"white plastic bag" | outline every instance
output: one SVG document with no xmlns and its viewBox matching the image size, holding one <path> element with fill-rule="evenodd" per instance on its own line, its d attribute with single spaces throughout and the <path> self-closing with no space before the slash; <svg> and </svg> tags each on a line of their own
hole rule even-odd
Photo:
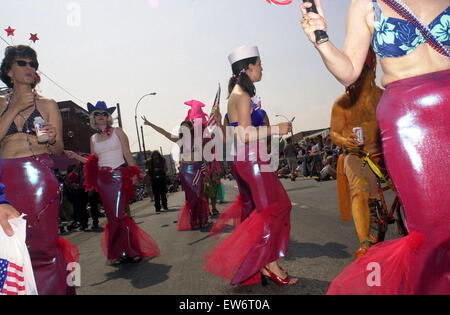
<svg viewBox="0 0 450 315">
<path fill-rule="evenodd" d="M 26 238 L 26 220 L 22 217 L 26 216 L 23 214 L 18 218 L 10 219 L 9 222 L 14 232 L 14 235 L 10 237 L 6 235 L 1 227 L 0 228 L 0 294 L 37 295 L 38 294 L 31 262 L 28 250 L 25 242 Z"/>
</svg>

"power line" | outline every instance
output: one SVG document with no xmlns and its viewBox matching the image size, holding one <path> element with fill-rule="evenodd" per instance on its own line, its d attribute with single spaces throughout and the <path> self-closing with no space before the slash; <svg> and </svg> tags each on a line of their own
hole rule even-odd
<svg viewBox="0 0 450 315">
<path fill-rule="evenodd" d="M 57 83 L 47 75 L 40 70 L 38 70 L 38 72 L 39 74 L 44 76 L 54 84 L 68 94 L 74 98 L 79 101 L 83 104 L 86 104 L 86 102 L 80 99 L 72 94 L 67 90 L 63 87 Z"/>
<path fill-rule="evenodd" d="M 8 46 L 12 46 L 10 45 L 12 44 L 7 41 L 1 36 L 0 35 L 0 39 L 4 41 Z"/>
<path fill-rule="evenodd" d="M 47 78 L 47 79 L 58 87 L 69 95 L 75 99 L 79 101 L 83 104 L 86 104 L 86 102 L 82 100 L 75 96 L 66 89 L 59 84 L 54 80 L 40 70 L 37 71 L 37 72 Z M 0 39 L 5 42 L 8 46 L 11 46 L 11 43 L 10 43 L 1 36 L 0 35 Z"/>
</svg>

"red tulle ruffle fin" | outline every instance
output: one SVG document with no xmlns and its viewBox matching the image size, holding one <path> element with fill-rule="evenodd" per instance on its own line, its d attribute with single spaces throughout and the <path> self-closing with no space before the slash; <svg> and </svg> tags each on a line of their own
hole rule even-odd
<svg viewBox="0 0 450 315">
<path fill-rule="evenodd" d="M 128 204 L 131 199 L 135 196 L 135 188 L 133 182 L 133 178 L 136 177 L 139 182 L 141 179 L 141 174 L 140 176 L 141 171 L 139 167 L 133 166 L 134 167 L 129 166 L 131 167 L 126 167 L 121 169 L 122 178 L 122 182 L 121 193 L 124 195 L 125 199 L 125 204 Z"/>
<path fill-rule="evenodd" d="M 265 222 L 270 211 L 264 211 L 262 214 L 254 210 L 249 217 L 243 222 L 226 238 L 206 253 L 204 254 L 205 264 L 204 269 L 209 272 L 216 275 L 225 280 L 230 280 L 242 264 L 256 244 L 263 238 Z M 256 272 L 252 272 L 247 275 L 247 279 L 253 276 Z M 268 263 L 263 260 L 264 265 Z"/>
<path fill-rule="evenodd" d="M 405 239 L 409 242 L 409 245 L 412 251 L 416 251 L 426 242 L 426 238 L 425 235 L 419 232 L 413 231 L 410 232 L 411 237 Z"/>
<path fill-rule="evenodd" d="M 242 213 L 242 208 L 243 204 L 241 195 L 238 195 L 235 201 L 226 205 L 219 216 L 209 234 L 210 237 L 219 237 L 225 230 L 230 221 L 233 221 L 233 226 L 236 228 L 241 223 Z"/>
<path fill-rule="evenodd" d="M 377 294 L 382 295 L 408 295 L 415 294 L 414 288 L 418 277 L 418 272 L 414 269 L 415 263 L 420 255 L 419 251 L 424 249 L 422 245 L 426 242 L 425 236 L 421 233 L 412 231 L 409 235 L 399 239 L 381 242 L 370 248 L 367 254 L 360 258 L 344 269 L 340 275 L 332 282 L 327 294 L 342 295 L 364 295 L 368 294 L 373 295 Z"/>
<path fill-rule="evenodd" d="M 65 262 L 68 264 L 79 261 L 79 252 L 78 247 L 70 243 L 67 239 L 60 237 L 58 239 L 58 246 L 62 251 L 64 258 Z"/>
<path fill-rule="evenodd" d="M 149 257 L 153 257 L 160 256 L 159 248 L 155 241 L 144 231 L 140 228 L 137 225 L 132 219 L 127 216 L 126 215 L 124 224 L 126 224 L 128 228 L 129 234 L 129 239 L 128 246 L 132 246 L 129 248 L 123 248 L 122 251 L 128 254 L 128 251 L 132 249 L 137 252 L 141 258 Z M 102 250 L 105 256 L 109 259 L 117 259 L 120 257 L 114 254 L 108 252 L 109 245 L 110 230 L 110 224 L 108 221 L 105 225 L 103 234 L 102 234 L 100 242 Z"/>
<path fill-rule="evenodd" d="M 192 226 L 191 225 L 191 214 L 190 207 L 188 201 L 186 201 L 184 206 L 181 210 L 178 216 L 178 231 L 184 231 L 191 230 Z"/>
<path fill-rule="evenodd" d="M 130 231 L 130 237 L 132 246 L 140 253 L 140 258 L 151 257 L 155 257 L 160 256 L 160 252 L 158 246 L 154 240 L 145 231 L 138 227 L 134 220 L 133 220 L 127 216 L 126 221 Z"/>
<path fill-rule="evenodd" d="M 84 183 L 86 191 L 90 191 L 95 189 L 98 193 L 99 188 L 97 183 L 98 171 L 99 173 L 98 164 L 98 156 L 93 154 L 87 157 L 87 161 L 83 167 L 85 180 L 84 179 Z"/>
</svg>

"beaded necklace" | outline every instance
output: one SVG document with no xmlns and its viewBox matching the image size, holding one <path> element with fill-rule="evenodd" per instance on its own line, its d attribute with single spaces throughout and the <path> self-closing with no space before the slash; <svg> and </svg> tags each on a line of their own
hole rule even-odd
<svg viewBox="0 0 450 315">
<path fill-rule="evenodd" d="M 32 144 L 29 137 L 32 129 L 30 126 L 28 119 L 30 117 L 26 118 L 20 111 L 19 116 L 21 116 L 24 120 L 24 125 L 25 123 L 27 137 L 26 140 L 29 146 L 29 149 L 33 157 L 35 157 L 35 155 L 32 149 Z M 8 97 L 6 103 L 6 110 L 9 109 L 10 103 L 12 99 L 13 95 L 13 92 L 11 92 Z M 34 101 L 33 100 L 35 109 L 36 107 L 37 93 L 33 89 Z"/>
</svg>

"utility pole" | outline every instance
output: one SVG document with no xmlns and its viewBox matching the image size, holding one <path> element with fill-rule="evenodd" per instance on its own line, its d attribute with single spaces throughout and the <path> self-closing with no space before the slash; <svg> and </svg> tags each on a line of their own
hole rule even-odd
<svg viewBox="0 0 450 315">
<path fill-rule="evenodd" d="M 121 104 L 117 103 L 118 117 L 118 123 L 120 128 L 122 128 L 122 123 L 121 116 L 120 105 Z"/>
<path fill-rule="evenodd" d="M 155 92 L 150 93 L 146 94 L 140 98 L 136 105 L 135 110 L 135 124 L 137 137 L 139 146 L 139 150 L 140 154 L 142 153 L 141 146 L 140 137 L 138 128 L 137 117 L 137 109 L 140 102 L 144 97 L 152 95 L 156 95 L 157 93 Z"/>
<path fill-rule="evenodd" d="M 143 146 L 144 158 L 144 162 L 146 159 L 146 153 L 145 144 L 143 130 L 142 124 L 140 127 L 141 131 L 142 141 Z"/>
</svg>

